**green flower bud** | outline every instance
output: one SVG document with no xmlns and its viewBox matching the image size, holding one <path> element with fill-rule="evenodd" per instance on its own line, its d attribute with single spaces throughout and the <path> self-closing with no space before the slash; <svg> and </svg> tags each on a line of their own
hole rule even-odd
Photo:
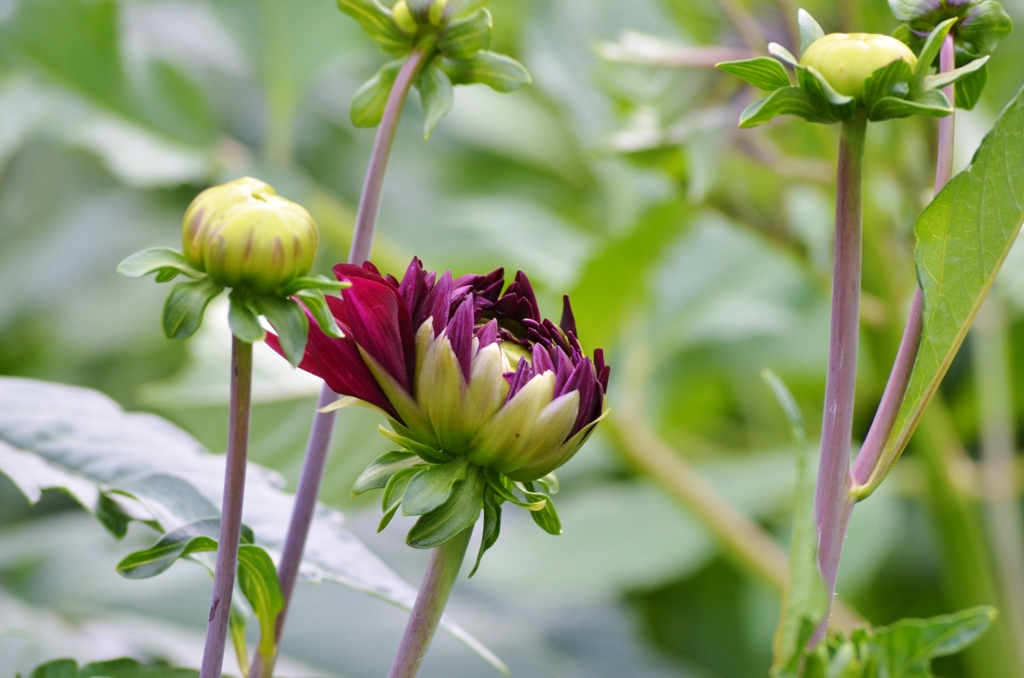
<svg viewBox="0 0 1024 678">
<path fill-rule="evenodd" d="M 272 293 L 291 281 L 308 273 L 312 266 L 318 244 L 318 233 L 313 219 L 304 208 L 277 195 L 273 188 L 261 181 L 247 177 L 202 191 L 188 208 L 183 225 L 183 244 L 186 260 L 194 267 L 205 272 L 213 282 L 226 287 L 246 287 L 257 292 Z"/>
<path fill-rule="evenodd" d="M 805 51 L 800 60 L 802 66 L 815 68 L 838 93 L 857 98 L 863 95 L 865 82 L 875 71 L 899 59 L 903 59 L 913 68 L 917 62 L 917 57 L 905 44 L 889 36 L 877 34 L 855 33 L 850 34 L 834 33 L 815 40 Z"/>
</svg>

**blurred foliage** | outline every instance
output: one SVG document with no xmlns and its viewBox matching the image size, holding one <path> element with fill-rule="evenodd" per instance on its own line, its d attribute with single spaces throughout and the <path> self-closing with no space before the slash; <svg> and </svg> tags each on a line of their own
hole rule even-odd
<svg viewBox="0 0 1024 678">
<path fill-rule="evenodd" d="M 681 47 L 751 48 L 743 16 L 767 39 L 795 48 L 795 3 L 790 0 L 492 0 L 495 49 L 527 65 L 534 86 L 500 97 L 482 86 L 458 87 L 454 109 L 425 144 L 418 104 L 409 105 L 395 144 L 374 257 L 384 270 L 401 271 L 414 252 L 431 268 L 482 272 L 499 266 L 529 271 L 548 315 L 569 291 L 585 346 L 607 348 L 613 367 L 611 405 L 626 374 L 643 384 L 651 426 L 730 500 L 785 541 L 790 521 L 794 468 L 787 423 L 759 375 L 769 366 L 793 389 L 813 441 L 819 426 L 825 371 L 836 129 L 786 120 L 741 133 L 735 123 L 753 94 L 730 76 L 702 68 L 615 62 L 598 56 L 630 30 L 673 54 Z M 225 449 L 229 344 L 225 308 L 210 307 L 207 326 L 188 343 L 166 341 L 159 328 L 163 289 L 122 279 L 113 270 L 122 257 L 147 246 L 178 244 L 181 214 L 195 193 L 213 182 L 254 174 L 311 210 L 324 236 L 316 274 L 345 257 L 373 132 L 354 128 L 348 116 L 352 95 L 381 63 L 376 47 L 327 0 L 0 0 L 0 373 L 97 387 L 131 410 L 152 410 L 180 424 L 213 451 Z M 565 535 L 548 538 L 510 515 L 494 553 L 474 579 L 457 586 L 449 613 L 510 664 L 513 676 L 686 676 L 744 678 L 767 673 L 779 598 L 724 559 L 709 533 L 649 481 L 622 465 L 611 442 L 598 436 L 560 474 Z M 51 658 L 74 657 L 80 664 L 124 655 L 195 665 L 210 584 L 201 568 L 180 566 L 152 581 L 125 582 L 113 564 L 151 538 L 132 529 L 120 545 L 58 494 L 32 509 L 0 478 L 0 656 L 23 673 Z M 990 602 L 1003 609 L 996 628 L 966 656 L 936 661 L 938 676 L 1020 675 L 986 663 L 1011 634 L 1005 601 L 1024 609 L 1021 599 L 964 601 L 957 545 L 985 546 L 969 535 L 971 520 L 989 529 L 977 461 L 983 448 L 977 374 L 968 337 L 920 434 L 885 486 L 854 512 L 839 592 L 875 625 Z M 935 122 L 910 118 L 873 125 L 867 137 L 863 324 L 855 439 L 866 433 L 896 349 L 914 283 L 912 225 L 931 195 Z M 281 675 L 378 676 L 385 672 L 405 619 L 400 610 L 334 587 L 301 586 L 285 639 Z M 361 469 L 386 448 L 373 413 L 355 408 L 341 413 L 322 500 L 348 512 L 348 527 L 403 576 L 416 581 L 425 560 L 400 542 L 406 526 L 375 536 L 376 509 L 348 492 Z M 266 351 L 257 351 L 252 456 L 295 484 L 318 385 Z M 1001 108 L 1020 86 L 1024 33 L 1008 36 L 989 63 L 989 83 L 976 110 L 957 115 L 958 165 L 962 168 Z M 1024 281 L 1015 250 L 992 297 L 1005 308 L 1011 395 L 1024 386 Z M 897 26 L 884 0 L 805 3 L 826 30 L 891 31 Z M 453 639 L 440 637 L 424 667 L 423 676 L 481 676 L 491 669 Z M 948 468 L 956 498 L 935 494 L 934 468 Z M 1011 440 L 1019 439 L 1024 397 L 1012 398 Z M 617 363 L 629 345 L 642 364 Z M 1008 0 L 1006 8 L 1020 24 L 1024 6 Z"/>
</svg>

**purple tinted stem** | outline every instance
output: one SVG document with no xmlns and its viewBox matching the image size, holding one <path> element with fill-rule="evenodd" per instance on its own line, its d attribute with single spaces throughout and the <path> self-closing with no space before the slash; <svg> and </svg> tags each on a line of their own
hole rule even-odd
<svg viewBox="0 0 1024 678">
<path fill-rule="evenodd" d="M 853 503 L 849 493 L 849 464 L 857 362 L 862 248 L 862 161 L 867 122 L 865 113 L 861 110 L 850 120 L 842 122 L 837 179 L 837 195 L 830 341 L 820 456 L 815 502 L 819 540 L 819 569 L 827 590 L 830 607 L 835 590 L 838 568 L 847 526 Z M 823 621 L 815 636 L 815 641 L 823 637 L 827 629 L 827 621 Z"/>
<path fill-rule="evenodd" d="M 922 329 L 922 292 L 918 286 L 915 292 L 906 326 L 889 379 L 873 421 L 852 471 L 853 483 L 862 485 L 868 482 L 891 434 L 909 382 L 910 375 L 918 353 Z M 955 116 L 950 115 L 939 119 L 938 145 L 934 194 L 937 195 L 951 178 L 954 147 Z M 950 72 L 955 66 L 954 38 L 951 34 L 946 36 L 940 51 L 940 72 Z M 951 103 L 955 103 L 955 85 L 950 85 L 942 90 Z"/>
<path fill-rule="evenodd" d="M 222 510 L 210 612 L 200 678 L 217 678 L 221 676 L 238 556 L 245 482 L 251 399 L 252 345 L 233 337 L 232 350 L 230 416 Z"/>
<path fill-rule="evenodd" d="M 432 550 L 430 561 L 398 651 L 387 678 L 413 678 L 418 675 L 420 667 L 441 619 L 448 597 L 460 570 L 473 529 L 469 528 Z"/>
<path fill-rule="evenodd" d="M 325 470 L 328 452 L 336 418 L 336 411 L 324 412 L 318 411 L 337 400 L 338 396 L 324 383 L 320 393 L 306 450 L 288 532 L 278 569 L 285 605 L 277 620 L 275 643 L 279 645 Z M 425 62 L 427 51 L 424 47 L 412 52 L 399 71 L 389 96 L 375 141 L 360 201 L 348 263 L 363 264 L 370 256 L 388 161 L 399 119 L 411 86 Z M 275 658 L 263 658 L 256 656 L 249 673 L 249 678 L 261 678 L 272 674 Z"/>
<path fill-rule="evenodd" d="M 360 265 L 369 259 L 371 250 L 374 232 L 378 216 L 387 166 L 398 122 L 409 90 L 424 64 L 428 51 L 425 47 L 419 47 L 411 53 L 399 71 L 389 96 L 374 144 L 357 213 L 355 230 L 348 263 Z"/>
</svg>

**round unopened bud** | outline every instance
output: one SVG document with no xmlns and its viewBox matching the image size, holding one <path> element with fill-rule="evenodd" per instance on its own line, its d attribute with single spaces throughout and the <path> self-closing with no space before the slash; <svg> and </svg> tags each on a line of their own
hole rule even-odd
<svg viewBox="0 0 1024 678">
<path fill-rule="evenodd" d="M 822 37 L 812 43 L 802 55 L 800 62 L 804 67 L 812 67 L 822 75 L 835 90 L 841 94 L 857 98 L 863 95 L 865 82 L 875 71 L 899 59 L 906 61 L 912 68 L 917 64 L 917 58 L 908 46 L 893 37 L 879 34 L 854 33 L 850 34 L 834 33 Z"/>
<path fill-rule="evenodd" d="M 268 293 L 277 290 L 292 280 L 308 273 L 312 266 L 319 240 L 317 228 L 312 218 L 304 208 L 276 194 L 273 188 L 263 182 L 248 177 L 208 189 L 199 195 L 188 208 L 183 226 L 183 242 L 186 258 L 192 266 L 207 273 L 211 280 L 225 287 L 248 287 L 254 291 Z"/>
<path fill-rule="evenodd" d="M 392 9 L 393 18 L 400 29 L 408 33 L 415 33 L 420 29 L 411 12 L 406 0 L 399 0 Z"/>
</svg>

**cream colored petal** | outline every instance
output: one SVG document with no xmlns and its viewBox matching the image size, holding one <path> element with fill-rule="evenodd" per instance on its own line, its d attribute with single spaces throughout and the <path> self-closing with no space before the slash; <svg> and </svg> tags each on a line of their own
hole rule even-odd
<svg viewBox="0 0 1024 678">
<path fill-rule="evenodd" d="M 429 419 L 443 449 L 447 451 L 459 453 L 465 452 L 476 429 L 471 427 L 465 410 L 468 388 L 457 358 L 447 337 L 443 335 L 429 346 L 425 353 L 422 375 L 423 382 L 418 389 L 420 396 L 418 400 Z"/>
<path fill-rule="evenodd" d="M 425 444 L 437 447 L 437 438 L 426 415 L 409 393 L 388 374 L 380 364 L 361 347 L 359 347 L 361 356 L 388 400 L 416 438 Z"/>
<path fill-rule="evenodd" d="M 580 397 L 578 391 L 573 391 L 557 398 L 541 410 L 532 426 L 494 466 L 499 472 L 508 473 L 530 465 L 549 456 L 560 448 L 572 429 L 578 413 Z"/>
<path fill-rule="evenodd" d="M 553 372 L 549 371 L 534 377 L 506 404 L 486 423 L 472 441 L 469 459 L 480 466 L 492 465 L 499 459 L 506 456 L 516 443 L 530 432 L 542 410 L 552 402 L 554 390 L 555 377 Z"/>
<path fill-rule="evenodd" d="M 498 344 L 490 344 L 477 352 L 472 362 L 470 383 L 465 403 L 465 413 L 470 431 L 475 434 L 502 406 L 509 390 L 509 386 L 503 375 L 507 370 L 507 360 Z"/>
<path fill-rule="evenodd" d="M 413 395 L 419 401 L 421 384 L 425 382 L 422 378 L 422 370 L 425 360 L 425 355 L 428 348 L 434 341 L 434 337 L 432 319 L 428 318 L 420 327 L 417 331 L 415 337 L 416 354 L 415 371 L 414 369 L 415 380 L 413 388 Z"/>
<path fill-rule="evenodd" d="M 611 411 L 607 407 L 598 418 L 585 426 L 568 440 L 550 452 L 519 468 L 506 474 L 510 478 L 517 481 L 525 481 L 537 479 L 549 474 L 570 460 L 581 447 L 598 423 Z"/>
</svg>

